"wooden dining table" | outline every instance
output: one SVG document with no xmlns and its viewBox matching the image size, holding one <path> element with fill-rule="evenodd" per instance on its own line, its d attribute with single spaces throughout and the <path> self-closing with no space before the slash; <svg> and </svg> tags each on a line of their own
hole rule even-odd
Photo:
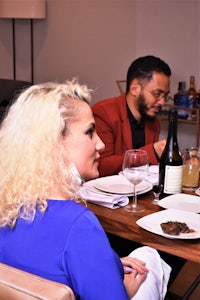
<svg viewBox="0 0 200 300">
<path fill-rule="evenodd" d="M 147 245 L 164 252 L 170 254 L 198 263 L 200 263 L 200 239 L 185 239 L 167 238 L 150 232 L 143 229 L 136 224 L 137 220 L 142 217 L 163 210 L 160 206 L 152 204 L 153 196 L 152 190 L 148 193 L 138 196 L 138 203 L 142 204 L 145 208 L 145 211 L 141 212 L 134 213 L 126 212 L 123 207 L 115 209 L 106 208 L 92 203 L 88 203 L 88 208 L 96 215 L 104 229 L 108 233 L 110 233 L 120 237 L 125 238 L 131 241 L 137 242 L 143 245 Z M 200 196 L 199 199 L 200 202 Z"/>
</svg>

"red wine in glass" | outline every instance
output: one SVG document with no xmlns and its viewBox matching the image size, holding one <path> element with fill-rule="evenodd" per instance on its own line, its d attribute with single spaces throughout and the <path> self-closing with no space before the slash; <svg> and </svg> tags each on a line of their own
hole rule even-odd
<svg viewBox="0 0 200 300">
<path fill-rule="evenodd" d="M 160 199 L 159 198 L 163 188 L 163 185 L 161 184 L 154 184 L 153 187 L 154 200 L 151 202 L 156 205 L 157 205 Z"/>
</svg>

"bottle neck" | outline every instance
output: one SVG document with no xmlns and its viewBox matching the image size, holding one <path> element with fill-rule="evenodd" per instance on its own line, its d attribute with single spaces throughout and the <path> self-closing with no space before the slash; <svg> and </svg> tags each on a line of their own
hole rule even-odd
<svg viewBox="0 0 200 300">
<path fill-rule="evenodd" d="M 194 89 L 194 83 L 190 83 L 190 89 Z"/>
<path fill-rule="evenodd" d="M 178 149 L 179 147 L 178 148 L 177 135 L 177 118 L 170 116 L 169 121 L 168 136 L 167 141 L 167 145 L 166 143 L 167 148 L 174 149 Z"/>
<path fill-rule="evenodd" d="M 190 88 L 194 88 L 195 85 L 194 76 L 191 76 L 190 79 Z"/>
</svg>

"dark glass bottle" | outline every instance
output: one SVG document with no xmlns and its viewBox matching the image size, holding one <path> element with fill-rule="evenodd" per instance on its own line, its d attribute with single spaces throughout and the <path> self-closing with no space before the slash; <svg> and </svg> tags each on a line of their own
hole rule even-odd
<svg viewBox="0 0 200 300">
<path fill-rule="evenodd" d="M 168 135 L 166 145 L 160 160 L 159 169 L 159 184 L 163 184 L 163 191 L 161 197 L 164 197 L 173 194 L 180 193 L 182 189 L 182 181 L 183 163 L 181 155 L 179 149 L 177 138 L 177 110 L 169 110 L 169 122 Z"/>
<path fill-rule="evenodd" d="M 181 91 L 181 88 L 184 83 L 183 82 L 179 82 L 178 85 L 178 89 L 176 94 L 174 94 L 174 105 L 179 105 L 177 103 L 179 102 L 177 102 L 178 98 L 178 97 Z"/>
</svg>

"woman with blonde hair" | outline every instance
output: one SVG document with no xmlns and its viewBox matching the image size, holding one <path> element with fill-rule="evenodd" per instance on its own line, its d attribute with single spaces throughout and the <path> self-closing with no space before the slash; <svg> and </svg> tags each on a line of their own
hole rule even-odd
<svg viewBox="0 0 200 300">
<path fill-rule="evenodd" d="M 141 260 L 130 257 L 120 259 L 111 247 L 104 231 L 94 214 L 88 210 L 84 202 L 78 197 L 78 190 L 82 181 L 99 177 L 98 160 L 104 145 L 96 132 L 95 122 L 90 106 L 90 90 L 85 86 L 81 86 L 74 80 L 63 84 L 53 83 L 46 83 L 32 86 L 22 92 L 10 108 L 1 125 L 0 132 L 0 228 L 0 262 L 7 264 L 54 281 L 66 284 L 73 289 L 76 299 L 89 300 L 102 300 L 112 299 L 127 300 L 135 295 L 147 276 L 147 269 Z"/>
</svg>

